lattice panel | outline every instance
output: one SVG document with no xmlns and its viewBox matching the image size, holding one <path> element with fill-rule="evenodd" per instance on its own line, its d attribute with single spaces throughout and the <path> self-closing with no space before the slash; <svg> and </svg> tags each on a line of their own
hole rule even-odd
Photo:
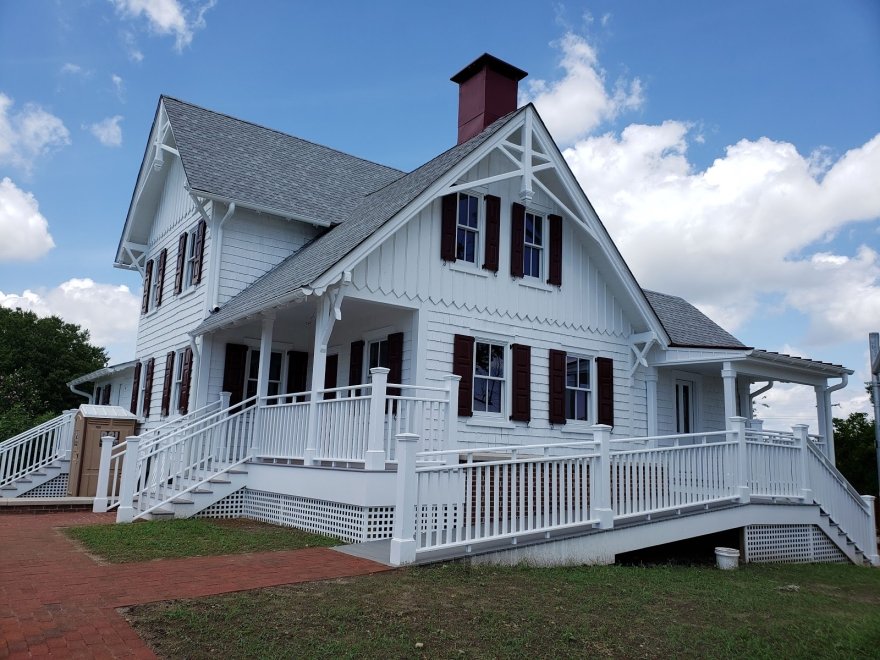
<svg viewBox="0 0 880 660">
<path fill-rule="evenodd" d="M 369 507 L 366 511 L 366 531 L 365 540 L 376 540 L 380 539 L 391 538 L 393 533 L 394 507 Z"/>
<path fill-rule="evenodd" d="M 324 534 L 352 542 L 362 542 L 365 536 L 365 512 L 363 507 L 293 496 L 282 495 L 260 491 L 248 490 L 245 502 L 244 513 L 245 517 L 281 525 L 291 526 L 308 531 Z"/>
<path fill-rule="evenodd" d="M 68 474 L 61 474 L 20 496 L 22 497 L 29 498 L 60 498 L 67 497 L 68 491 Z"/>
<path fill-rule="evenodd" d="M 196 514 L 196 517 L 211 518 L 236 518 L 243 517 L 244 513 L 244 505 L 246 497 L 246 489 L 242 488 Z"/>
<path fill-rule="evenodd" d="M 846 562 L 847 558 L 825 534 L 822 530 L 812 525 L 754 525 L 745 527 L 746 555 L 747 561 L 758 563 L 774 562 L 779 563 L 831 563 Z"/>
</svg>

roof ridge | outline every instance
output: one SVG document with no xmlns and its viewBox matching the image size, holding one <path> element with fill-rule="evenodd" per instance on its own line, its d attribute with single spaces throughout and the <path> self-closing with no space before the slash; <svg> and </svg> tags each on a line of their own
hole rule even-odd
<svg viewBox="0 0 880 660">
<path fill-rule="evenodd" d="M 219 116 L 244 124 L 268 131 L 315 146 L 373 165 L 381 167 L 394 172 L 398 172 L 402 175 L 408 174 L 407 172 L 391 166 L 354 155 L 336 148 L 332 147 L 261 124 L 234 116 L 227 113 L 216 111 L 194 103 L 166 94 L 160 94 L 160 100 L 169 100 Z"/>
</svg>

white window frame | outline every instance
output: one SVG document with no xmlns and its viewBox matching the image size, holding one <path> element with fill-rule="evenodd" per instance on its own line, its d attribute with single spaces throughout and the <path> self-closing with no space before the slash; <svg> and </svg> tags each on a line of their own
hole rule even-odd
<svg viewBox="0 0 880 660">
<path fill-rule="evenodd" d="M 456 194 L 456 231 L 455 238 L 456 262 L 467 268 L 472 268 L 479 269 L 483 265 L 480 263 L 485 237 L 484 196 L 478 192 L 472 191 L 461 191 Z M 459 213 L 460 209 L 460 201 L 462 196 L 466 196 L 475 199 L 477 215 L 477 226 L 474 228 L 460 224 L 461 220 Z M 472 262 L 458 256 L 458 252 L 459 246 L 458 237 L 460 229 L 475 235 L 474 254 L 474 261 Z"/>
<path fill-rule="evenodd" d="M 198 231 L 191 231 L 187 233 L 186 252 L 184 262 L 184 273 L 182 282 L 181 293 L 185 292 L 194 286 L 193 282 L 195 258 L 197 235 Z"/>
<path fill-rule="evenodd" d="M 565 412 L 567 423 L 588 425 L 593 423 L 596 418 L 596 407 L 595 384 L 596 378 L 595 357 L 593 356 L 571 352 L 566 352 L 565 393 Z M 575 387 L 570 387 L 568 383 L 568 361 L 570 358 L 589 362 L 590 368 L 589 376 L 591 380 L 586 388 L 581 386 Z M 587 392 L 587 419 L 582 419 L 568 416 L 568 390 L 583 391 Z"/>
<path fill-rule="evenodd" d="M 698 432 L 697 425 L 697 381 L 687 378 L 682 378 L 676 377 L 674 384 L 674 404 L 673 408 L 675 416 L 675 433 L 685 434 Z M 687 397 L 687 413 L 683 410 L 682 401 Z M 683 428 L 685 421 L 689 427 L 688 429 Z M 684 418 L 686 413 L 687 419 Z M 687 388 L 686 393 L 684 388 Z"/>
<path fill-rule="evenodd" d="M 544 277 L 546 270 L 546 237 L 547 224 L 546 222 L 547 214 L 533 209 L 526 209 L 524 216 L 523 237 L 523 274 L 524 278 L 532 278 L 540 282 L 544 281 Z M 539 219 L 541 228 L 541 244 L 529 243 L 526 238 L 526 228 L 525 226 L 530 215 L 534 219 Z M 526 272 L 526 254 L 529 249 L 539 251 L 539 256 L 538 265 L 539 273 L 536 275 Z"/>
<path fill-rule="evenodd" d="M 244 389 L 244 399 L 250 398 L 248 386 L 251 381 L 255 381 L 255 387 L 258 391 L 259 366 L 257 361 L 257 378 L 251 378 L 251 368 L 253 363 L 254 355 L 260 352 L 260 347 L 249 346 L 247 356 L 245 368 Z M 279 379 L 275 380 L 270 378 L 268 384 L 278 382 L 278 390 L 275 395 L 268 392 L 272 388 L 267 388 L 267 396 L 272 396 L 284 394 L 284 385 L 286 382 L 286 368 L 287 360 L 284 359 L 284 351 L 273 346 L 270 353 L 279 355 L 281 360 L 280 366 Z M 271 373 L 271 355 L 270 357 L 270 375 Z"/>
<path fill-rule="evenodd" d="M 386 363 L 388 362 L 388 334 L 371 339 L 365 339 L 365 353 L 363 363 L 364 372 L 362 375 L 363 378 L 362 383 L 372 383 L 372 375 L 369 369 L 373 368 L 370 363 L 371 346 L 377 345 L 379 364 L 374 366 L 381 366 L 383 354 L 381 346 L 385 343 L 385 350 L 384 355 Z"/>
<path fill-rule="evenodd" d="M 148 303 L 148 313 L 156 311 L 158 307 L 156 303 L 159 291 L 162 283 L 159 277 L 158 259 L 155 259 L 154 261 L 151 285 Z"/>
<path fill-rule="evenodd" d="M 172 375 L 171 399 L 169 407 L 169 415 L 179 414 L 180 410 L 179 398 L 182 387 L 182 382 L 183 368 L 186 349 L 181 349 L 175 352 L 174 363 L 174 369 Z"/>
<path fill-rule="evenodd" d="M 509 398 L 511 394 L 510 387 L 510 340 L 489 337 L 475 336 L 472 359 L 471 377 L 472 381 L 472 398 L 471 403 L 473 417 L 507 421 L 507 415 L 510 408 Z M 490 346 L 498 346 L 502 348 L 503 370 L 501 377 L 494 377 L 490 375 L 476 375 L 476 364 L 477 348 L 479 344 L 486 344 Z M 475 405 L 476 383 L 477 378 L 501 382 L 500 411 L 478 410 Z M 491 375 L 491 362 L 489 371 Z"/>
</svg>

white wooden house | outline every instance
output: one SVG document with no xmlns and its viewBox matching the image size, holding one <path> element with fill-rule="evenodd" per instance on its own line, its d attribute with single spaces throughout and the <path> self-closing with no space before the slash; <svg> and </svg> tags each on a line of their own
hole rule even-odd
<svg viewBox="0 0 880 660">
<path fill-rule="evenodd" d="M 636 282 L 532 104 L 517 109 L 517 85 L 526 72 L 485 54 L 451 78 L 459 87 L 458 144 L 409 174 L 169 97 L 160 98 L 114 264 L 141 273 L 144 284 L 135 362 L 80 377 L 70 387 L 91 382 L 93 403 L 124 404 L 140 418 L 141 434 L 104 452 L 105 481 L 122 471 L 120 492 L 98 493 L 97 508 L 118 506 L 120 520 L 163 515 L 244 515 L 322 531 L 353 541 L 391 538 L 392 562 L 504 550 L 507 556 L 607 560 L 619 551 L 734 527 L 746 529 L 744 550 L 783 553 L 808 536 L 812 555 L 877 560 L 871 509 L 835 470 L 830 398 L 852 372 L 844 367 L 755 349 L 744 345 L 680 297 L 644 290 Z M 800 383 L 816 390 L 816 426 L 771 433 L 753 418 L 753 398 L 777 381 Z"/>
</svg>

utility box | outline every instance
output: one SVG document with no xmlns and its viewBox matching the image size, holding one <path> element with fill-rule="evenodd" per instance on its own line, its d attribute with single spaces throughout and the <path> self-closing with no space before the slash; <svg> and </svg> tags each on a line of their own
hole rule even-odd
<svg viewBox="0 0 880 660">
<path fill-rule="evenodd" d="M 95 497 L 101 457 L 101 438 L 107 434 L 115 437 L 115 444 L 124 441 L 127 436 L 134 435 L 137 417 L 124 408 L 117 406 L 83 404 L 75 415 L 68 489 L 68 496 Z"/>
</svg>

